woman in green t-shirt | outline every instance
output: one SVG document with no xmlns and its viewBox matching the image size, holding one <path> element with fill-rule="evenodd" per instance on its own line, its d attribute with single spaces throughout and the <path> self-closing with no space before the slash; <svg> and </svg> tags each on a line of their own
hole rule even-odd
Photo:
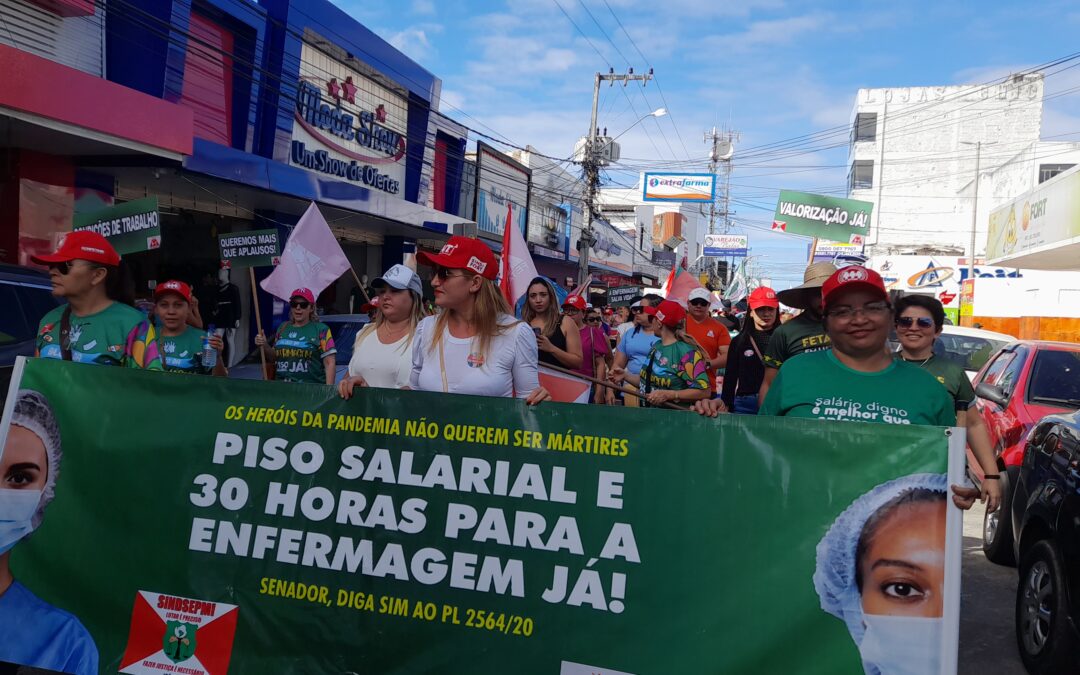
<svg viewBox="0 0 1080 675">
<path fill-rule="evenodd" d="M 268 359 L 275 361 L 276 379 L 284 381 L 334 385 L 336 372 L 336 349 L 329 326 L 317 321 L 315 314 L 315 294 L 307 288 L 298 288 L 290 294 L 290 320 L 279 327 L 271 347 L 261 330 L 255 339 L 255 344 L 264 350 Z"/>
<path fill-rule="evenodd" d="M 976 396 L 965 371 L 959 364 L 934 354 L 933 346 L 943 329 L 945 314 L 942 304 L 935 298 L 922 295 L 904 295 L 895 305 L 896 329 L 901 348 L 896 354 L 896 358 L 918 366 L 932 375 L 944 386 L 954 401 L 957 415 L 957 425 L 966 427 L 968 443 L 985 474 L 981 487 L 981 500 L 986 503 L 988 512 L 996 510 L 1001 502 L 1002 492 L 999 477 L 999 472 L 988 431 L 981 416 L 974 406 Z"/>
<path fill-rule="evenodd" d="M 646 407 L 657 407 L 667 402 L 686 404 L 711 397 L 711 383 L 707 372 L 708 360 L 704 352 L 685 332 L 686 310 L 675 301 L 665 300 L 655 307 L 648 307 L 645 311 L 653 315 L 660 326 L 659 333 L 660 340 L 653 344 L 640 375 L 639 389 Z"/>
</svg>

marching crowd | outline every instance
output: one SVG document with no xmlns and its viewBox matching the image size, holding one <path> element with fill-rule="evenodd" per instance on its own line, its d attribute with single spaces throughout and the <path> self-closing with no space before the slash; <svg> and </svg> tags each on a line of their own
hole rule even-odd
<svg viewBox="0 0 1080 675">
<path fill-rule="evenodd" d="M 703 287 L 694 289 L 683 302 L 650 294 L 636 299 L 628 308 L 596 308 L 543 277 L 534 279 L 515 309 L 506 301 L 497 283 L 499 266 L 494 252 L 480 240 L 455 235 L 435 254 L 419 253 L 418 262 L 433 269 L 434 315 L 424 310 L 422 280 L 411 268 L 396 264 L 373 282 L 378 308 L 371 323 L 358 333 L 346 376 L 336 386 L 346 400 L 366 386 L 524 399 L 530 406 L 552 398 L 539 379 L 541 366 L 590 380 L 593 404 L 677 408 L 708 416 L 723 414 L 786 416 L 849 421 L 965 427 L 972 450 L 987 475 L 981 493 L 957 487 L 954 501 L 968 507 L 977 496 L 996 509 L 1001 495 L 990 439 L 979 415 L 970 409 L 976 397 L 962 368 L 933 354 L 933 344 L 944 324 L 944 310 L 936 298 L 904 295 L 894 305 L 879 274 L 865 267 L 814 263 L 807 267 L 802 285 L 778 292 L 759 286 L 745 299 L 745 312 L 712 314 L 713 295 Z M 67 302 L 41 319 L 37 344 L 39 357 L 108 365 L 226 376 L 225 360 L 206 353 L 222 351 L 221 337 L 203 330 L 189 284 L 174 279 L 157 285 L 151 317 L 116 299 L 119 256 L 104 238 L 93 232 L 69 233 L 56 252 L 33 259 L 49 269 L 55 295 Z M 289 297 L 289 316 L 270 338 L 260 331 L 255 340 L 281 381 L 335 384 L 336 350 L 331 330 L 318 319 L 313 291 L 299 287 Z M 780 304 L 800 311 L 796 317 L 781 322 Z M 890 351 L 887 339 L 895 329 L 900 350 Z"/>
</svg>

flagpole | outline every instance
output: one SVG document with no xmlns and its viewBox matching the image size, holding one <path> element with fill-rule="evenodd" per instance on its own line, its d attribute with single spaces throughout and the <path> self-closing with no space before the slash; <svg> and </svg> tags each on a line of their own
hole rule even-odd
<svg viewBox="0 0 1080 675">
<path fill-rule="evenodd" d="M 256 319 L 258 334 L 263 334 L 261 319 L 261 313 L 257 296 L 257 285 L 253 267 L 248 266 L 253 302 L 253 306 Z M 267 380 L 267 363 L 264 349 L 260 346 L 259 350 L 262 366 L 262 379 Z"/>
<path fill-rule="evenodd" d="M 818 245 L 818 237 L 813 238 L 808 261 L 808 265 L 813 263 Z"/>
<path fill-rule="evenodd" d="M 371 304 L 372 302 L 364 287 L 354 269 L 350 265 L 349 270 L 357 284 L 357 285 L 365 299 L 366 303 Z"/>
<path fill-rule="evenodd" d="M 603 380 L 547 363 L 542 363 L 542 368 L 550 369 L 576 378 L 584 380 L 630 395 L 641 397 L 640 391 L 636 389 L 626 388 Z M 668 402 L 660 404 L 665 407 L 682 411 L 687 409 Z"/>
</svg>

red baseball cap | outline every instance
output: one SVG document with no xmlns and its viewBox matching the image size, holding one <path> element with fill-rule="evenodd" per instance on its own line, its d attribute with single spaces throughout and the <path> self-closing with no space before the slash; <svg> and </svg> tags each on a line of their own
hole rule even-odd
<svg viewBox="0 0 1080 675">
<path fill-rule="evenodd" d="M 673 328 L 686 318 L 686 310 L 683 306 L 676 302 L 671 300 L 664 300 L 658 304 L 655 308 L 650 307 L 646 309 L 647 312 L 654 315 L 663 325 Z M 650 309 L 654 311 L 649 312 Z"/>
<path fill-rule="evenodd" d="M 47 265 L 78 260 L 84 260 L 102 265 L 114 267 L 118 266 L 120 262 L 120 256 L 103 235 L 90 230 L 81 230 L 68 233 L 62 238 L 56 251 L 52 254 L 39 256 L 32 256 L 31 260 L 35 263 L 41 265 Z"/>
<path fill-rule="evenodd" d="M 161 299 L 160 297 L 169 293 L 174 293 L 181 296 L 186 302 L 191 303 L 192 295 L 191 288 L 187 283 L 176 280 L 170 280 L 159 284 L 155 287 L 153 295 L 155 300 Z"/>
<path fill-rule="evenodd" d="M 478 239 L 462 236 L 452 236 L 444 245 L 438 254 L 432 254 L 421 252 L 417 254 L 417 261 L 424 265 L 433 267 L 439 266 L 450 269 L 465 269 L 470 270 L 483 277 L 493 281 L 498 277 L 498 264 L 494 253 L 489 247 Z"/>
<path fill-rule="evenodd" d="M 587 304 L 583 297 L 579 295 L 570 295 L 563 303 L 562 307 L 571 307 L 579 310 L 580 311 L 586 311 L 587 308 Z"/>
<path fill-rule="evenodd" d="M 848 266 L 838 270 L 825 281 L 822 287 L 822 303 L 823 307 L 827 306 L 829 297 L 838 291 L 853 288 L 861 288 L 869 291 L 883 300 L 888 300 L 888 295 L 882 278 L 876 271 L 860 266 Z"/>
<path fill-rule="evenodd" d="M 315 297 L 312 291 L 306 288 L 299 288 L 290 293 L 289 299 L 299 297 L 307 301 L 314 306 L 315 302 Z"/>
<path fill-rule="evenodd" d="M 775 309 L 779 308 L 779 301 L 774 290 L 768 287 L 758 287 L 748 296 L 748 307 L 752 310 L 762 307 L 770 307 Z"/>
</svg>

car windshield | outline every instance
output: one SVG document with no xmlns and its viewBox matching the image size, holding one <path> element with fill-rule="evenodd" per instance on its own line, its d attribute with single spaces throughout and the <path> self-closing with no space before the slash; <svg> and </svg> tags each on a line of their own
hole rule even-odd
<svg viewBox="0 0 1080 675">
<path fill-rule="evenodd" d="M 935 355 L 944 357 L 956 363 L 966 370 L 971 371 L 978 371 L 998 349 L 1008 343 L 1004 341 L 981 337 L 947 333 L 943 333 L 935 342 L 934 349 Z"/>
<path fill-rule="evenodd" d="M 1080 352 L 1076 351 L 1048 350 L 1038 350 L 1033 366 L 1028 391 L 1029 400 L 1037 403 L 1041 402 L 1074 409 L 1080 408 Z"/>
</svg>

